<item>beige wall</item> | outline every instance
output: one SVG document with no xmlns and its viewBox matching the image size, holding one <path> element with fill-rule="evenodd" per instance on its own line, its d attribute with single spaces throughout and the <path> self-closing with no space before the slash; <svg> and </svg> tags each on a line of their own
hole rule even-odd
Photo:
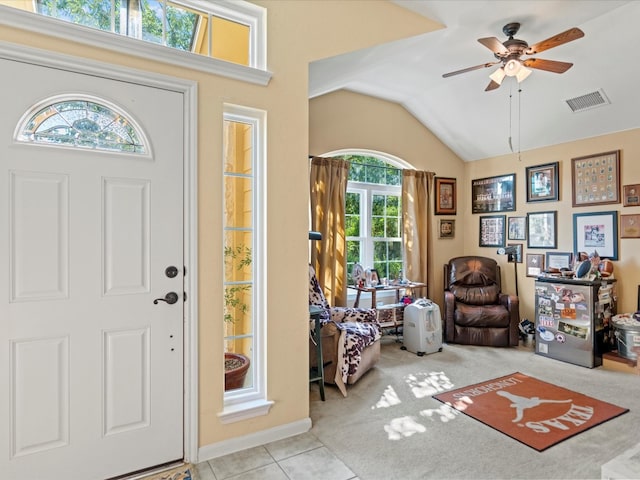
<svg viewBox="0 0 640 480">
<path fill-rule="evenodd" d="M 621 185 L 640 183 L 640 163 L 634 160 L 640 155 L 640 136 L 638 130 L 625 132 L 524 152 L 519 160 L 516 154 L 464 163 L 403 108 L 396 104 L 346 91 L 340 91 L 312 99 L 310 103 L 310 154 L 318 155 L 341 149 L 360 148 L 388 153 L 404 159 L 417 169 L 434 171 L 440 176 L 457 178 L 457 216 L 435 216 L 432 220 L 434 240 L 429 279 L 431 298 L 442 305 L 443 295 L 442 265 L 450 258 L 457 255 L 477 254 L 494 258 L 501 264 L 505 292 L 515 293 L 514 266 L 506 262 L 506 256 L 497 255 L 496 248 L 478 247 L 480 215 L 471 213 L 471 180 L 503 174 L 516 173 L 517 211 L 504 213 L 508 216 L 526 216 L 527 212 L 558 210 L 558 242 L 556 251 L 573 252 L 572 213 L 615 210 L 623 214 L 640 214 L 640 207 L 622 207 L 622 204 L 573 208 L 571 198 L 571 158 L 621 149 Z M 640 239 L 619 239 L 619 260 L 615 262 L 615 276 L 618 280 L 619 312 L 636 311 L 637 287 L 640 283 Z M 560 198 L 558 202 L 526 203 L 525 167 L 560 161 Z M 525 263 L 517 265 L 521 317 L 534 319 L 534 279 L 526 276 Z M 437 239 L 437 226 L 439 218 L 456 218 L 455 239 Z M 523 253 L 547 253 L 545 249 L 528 249 L 523 241 Z"/>
<path fill-rule="evenodd" d="M 194 80 L 198 83 L 198 135 L 199 323 L 199 443 L 203 446 L 308 418 L 308 299 L 308 169 L 306 159 L 309 151 L 308 132 L 308 65 L 310 61 L 433 30 L 439 26 L 391 3 L 369 0 L 354 2 L 310 0 L 303 2 L 280 0 L 255 1 L 268 9 L 268 69 L 274 74 L 270 84 L 265 87 L 167 65 L 148 59 L 141 59 L 2 26 L 0 30 L 0 40 L 157 73 Z M 222 197 L 220 193 L 222 182 L 222 115 L 225 102 L 267 110 L 267 234 L 268 398 L 276 402 L 268 415 L 227 425 L 220 424 L 217 414 L 222 411 L 223 394 L 222 252 Z"/>
</svg>

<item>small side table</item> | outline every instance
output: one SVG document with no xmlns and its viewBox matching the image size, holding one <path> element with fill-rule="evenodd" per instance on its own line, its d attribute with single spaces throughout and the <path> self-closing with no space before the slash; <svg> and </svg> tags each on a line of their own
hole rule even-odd
<svg viewBox="0 0 640 480">
<path fill-rule="evenodd" d="M 314 330 L 310 331 L 311 338 L 316 346 L 316 367 L 310 369 L 310 383 L 317 382 L 319 383 L 319 388 L 321 400 L 325 402 L 324 379 L 324 365 L 322 349 L 321 326 L 321 315 L 324 309 L 310 304 L 309 309 L 309 315 L 312 320 L 314 320 Z"/>
<path fill-rule="evenodd" d="M 359 305 L 360 297 L 362 292 L 371 293 L 371 308 L 376 308 L 376 293 L 380 291 L 395 291 L 396 297 L 396 303 L 400 303 L 400 290 L 423 288 L 427 286 L 425 283 L 417 282 L 408 282 L 403 284 L 389 285 L 373 287 L 358 287 L 360 286 L 351 287 L 356 289 L 356 297 L 354 303 L 356 309 Z"/>
</svg>

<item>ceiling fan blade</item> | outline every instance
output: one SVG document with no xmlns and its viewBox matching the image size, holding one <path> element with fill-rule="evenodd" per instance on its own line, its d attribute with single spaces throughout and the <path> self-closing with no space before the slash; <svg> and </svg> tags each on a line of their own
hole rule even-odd
<svg viewBox="0 0 640 480">
<path fill-rule="evenodd" d="M 486 47 L 496 54 L 504 56 L 509 54 L 509 50 L 495 37 L 489 37 L 485 38 L 481 38 L 477 41 Z"/>
<path fill-rule="evenodd" d="M 555 73 L 563 73 L 573 66 L 573 63 L 563 62 L 551 60 L 547 60 L 534 58 L 530 58 L 523 61 L 523 65 L 527 67 L 543 70 Z"/>
<path fill-rule="evenodd" d="M 542 41 L 531 46 L 524 51 L 524 54 L 529 55 L 533 55 L 538 53 L 583 37 L 585 32 L 575 27 Z"/>
<path fill-rule="evenodd" d="M 487 68 L 494 65 L 498 63 L 500 63 L 500 61 L 495 61 L 497 62 L 491 62 L 478 65 L 447 73 L 441 75 L 445 78 L 456 75 L 472 71 L 483 68 Z"/>
<path fill-rule="evenodd" d="M 489 91 L 494 90 L 500 87 L 502 85 L 492 80 L 490 82 L 485 89 L 485 91 Z"/>
</svg>

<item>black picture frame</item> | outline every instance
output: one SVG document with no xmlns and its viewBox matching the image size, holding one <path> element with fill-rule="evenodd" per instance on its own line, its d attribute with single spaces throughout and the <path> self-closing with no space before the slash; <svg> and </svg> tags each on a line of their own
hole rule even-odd
<svg viewBox="0 0 640 480">
<path fill-rule="evenodd" d="M 558 201 L 559 197 L 559 162 L 555 162 L 534 166 L 526 167 L 526 181 L 527 203 L 550 201 Z"/>
<path fill-rule="evenodd" d="M 513 263 L 523 263 L 523 244 L 521 243 L 509 243 L 508 242 L 507 247 L 513 247 L 517 248 L 515 253 L 508 256 L 508 262 Z"/>
<path fill-rule="evenodd" d="M 451 239 L 455 237 L 455 219 L 440 219 L 439 224 L 439 238 L 444 239 Z"/>
<path fill-rule="evenodd" d="M 545 211 L 543 212 L 531 212 L 527 213 L 527 223 L 528 231 L 527 248 L 538 248 L 553 249 L 557 248 L 557 211 Z"/>
<path fill-rule="evenodd" d="M 570 270 L 572 263 L 572 252 L 557 252 L 546 252 L 545 264 L 547 269 L 551 269 L 552 268 L 560 270 L 567 269 L 565 270 Z"/>
<path fill-rule="evenodd" d="M 526 216 L 515 216 L 513 217 L 508 217 L 508 240 L 526 240 L 527 234 L 527 228 Z"/>
<path fill-rule="evenodd" d="M 515 211 L 516 207 L 515 173 L 472 180 L 471 184 L 472 188 L 472 213 L 485 213 Z"/>
<path fill-rule="evenodd" d="M 506 235 L 506 215 L 491 215 L 487 216 L 481 216 L 479 219 L 479 247 L 504 247 Z"/>
</svg>

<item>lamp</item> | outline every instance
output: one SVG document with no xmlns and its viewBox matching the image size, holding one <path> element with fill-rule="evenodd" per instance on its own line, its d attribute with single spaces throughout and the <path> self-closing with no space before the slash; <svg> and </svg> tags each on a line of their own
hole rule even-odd
<svg viewBox="0 0 640 480">
<path fill-rule="evenodd" d="M 521 255 L 521 245 L 515 245 L 511 246 L 503 247 L 497 250 L 498 255 L 508 255 L 508 263 L 513 263 L 514 265 L 515 293 L 517 297 L 519 294 L 518 289 L 517 272 L 517 268 L 518 256 Z"/>
<path fill-rule="evenodd" d="M 500 67 L 489 76 L 491 80 L 498 84 L 498 85 L 502 85 L 501 84 L 506 75 L 504 68 Z"/>
<path fill-rule="evenodd" d="M 527 68 L 523 66 L 521 66 L 521 67 L 516 75 L 516 80 L 517 78 L 518 83 L 520 83 L 528 77 L 532 72 L 532 70 Z"/>
<path fill-rule="evenodd" d="M 508 76 L 516 76 L 522 67 L 522 65 L 520 61 L 512 58 L 508 61 L 507 62 L 504 67 L 505 73 Z"/>
</svg>

